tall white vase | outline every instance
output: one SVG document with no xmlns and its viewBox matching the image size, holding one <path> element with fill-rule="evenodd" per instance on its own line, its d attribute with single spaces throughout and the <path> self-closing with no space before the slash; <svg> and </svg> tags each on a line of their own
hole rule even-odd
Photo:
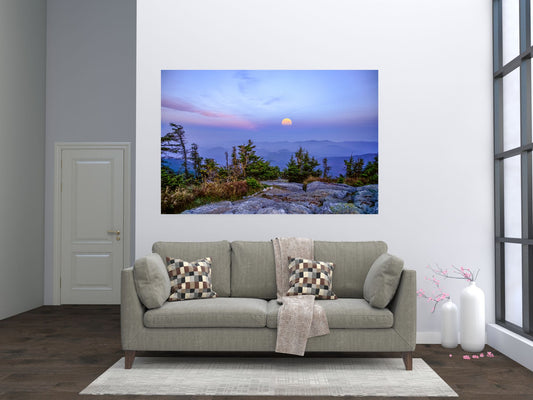
<svg viewBox="0 0 533 400">
<path fill-rule="evenodd" d="M 460 299 L 461 301 L 460 306 L 461 314 L 460 318 L 461 324 L 461 346 L 464 351 L 475 352 L 483 351 L 485 344 L 485 296 L 483 291 L 477 286 L 475 282 L 471 281 L 469 285 L 462 290 Z"/>
<path fill-rule="evenodd" d="M 450 299 L 442 305 L 441 310 L 441 343 L 443 347 L 448 348 L 453 348 L 457 347 L 458 343 L 458 311 L 457 306 Z"/>
</svg>

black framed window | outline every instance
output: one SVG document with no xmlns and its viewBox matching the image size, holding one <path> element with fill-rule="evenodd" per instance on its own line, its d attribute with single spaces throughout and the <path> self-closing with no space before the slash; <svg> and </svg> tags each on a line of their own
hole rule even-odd
<svg viewBox="0 0 533 400">
<path fill-rule="evenodd" d="M 494 127 L 495 224 L 496 308 L 496 322 L 508 329 L 533 340 L 533 213 L 532 206 L 533 180 L 532 157 L 533 146 L 532 137 L 532 111 L 531 85 L 533 48 L 531 41 L 532 18 L 530 0 L 493 0 L 493 77 Z"/>
</svg>

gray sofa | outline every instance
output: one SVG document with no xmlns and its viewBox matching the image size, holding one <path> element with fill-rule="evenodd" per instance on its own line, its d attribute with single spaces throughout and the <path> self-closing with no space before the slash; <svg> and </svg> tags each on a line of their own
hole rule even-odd
<svg viewBox="0 0 533 400">
<path fill-rule="evenodd" d="M 217 298 L 166 302 L 159 308 L 147 309 L 140 300 L 136 290 L 133 267 L 122 270 L 121 325 L 122 346 L 125 351 L 126 368 L 131 368 L 137 351 L 274 352 L 276 343 L 277 312 L 275 266 L 272 242 L 221 241 L 217 242 L 158 242 L 153 245 L 153 252 L 159 254 L 164 261 L 167 256 L 191 261 L 206 257 L 212 258 L 212 282 Z M 397 290 L 390 304 L 384 309 L 372 308 L 363 297 L 363 287 L 367 273 L 374 262 L 380 255 L 388 251 L 385 242 L 338 242 L 314 241 L 315 260 L 335 262 L 332 288 L 339 298 L 335 300 L 315 300 L 325 309 L 331 334 L 309 339 L 306 352 L 401 352 L 407 370 L 412 368 L 412 353 L 415 348 L 416 326 L 416 292 L 415 271 L 403 269 Z"/>
</svg>

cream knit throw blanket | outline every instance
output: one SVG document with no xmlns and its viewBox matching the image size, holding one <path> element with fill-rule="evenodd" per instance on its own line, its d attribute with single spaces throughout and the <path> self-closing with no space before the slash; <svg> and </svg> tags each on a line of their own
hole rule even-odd
<svg viewBox="0 0 533 400">
<path fill-rule="evenodd" d="M 289 257 L 297 257 L 309 259 L 313 259 L 314 253 L 313 239 L 301 238 L 274 238 L 273 243 L 276 267 L 277 301 L 282 304 L 278 312 L 278 318 L 276 352 L 304 356 L 305 350 L 308 338 L 328 334 L 329 329 L 326 315 L 322 307 L 314 303 L 315 297 L 310 295 L 298 296 L 286 296 L 289 286 Z"/>
</svg>

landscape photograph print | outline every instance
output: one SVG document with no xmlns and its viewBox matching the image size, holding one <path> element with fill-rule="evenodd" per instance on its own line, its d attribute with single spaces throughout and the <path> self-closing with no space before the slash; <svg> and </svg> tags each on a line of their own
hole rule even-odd
<svg viewBox="0 0 533 400">
<path fill-rule="evenodd" d="M 161 214 L 378 214 L 378 70 L 161 70 Z"/>
</svg>

